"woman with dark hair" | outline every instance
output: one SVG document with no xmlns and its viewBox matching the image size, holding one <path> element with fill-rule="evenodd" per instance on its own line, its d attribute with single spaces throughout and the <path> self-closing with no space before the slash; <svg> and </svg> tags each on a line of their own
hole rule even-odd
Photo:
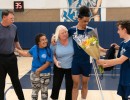
<svg viewBox="0 0 130 100">
<path fill-rule="evenodd" d="M 33 57 L 32 64 L 31 72 L 30 77 L 32 88 L 32 100 L 38 100 L 38 93 L 40 89 L 41 91 L 41 100 L 47 100 L 48 98 L 48 86 L 50 82 L 51 74 L 51 67 L 50 65 L 53 59 L 51 50 L 48 45 L 48 41 L 45 34 L 38 34 L 37 36 L 36 34 L 35 41 L 36 45 L 35 45 L 27 52 L 26 52 L 22 50 L 16 49 L 16 53 L 17 51 L 20 55 L 25 56 L 31 56 Z"/>
<path fill-rule="evenodd" d="M 78 91 L 80 82 L 80 79 L 82 79 L 81 82 L 82 83 L 81 96 L 82 99 L 80 100 L 86 100 L 88 89 L 88 83 L 91 72 L 92 67 L 90 63 L 90 56 L 86 53 L 85 53 L 83 49 L 79 47 L 77 43 L 73 40 L 74 54 L 72 64 L 72 73 L 73 85 L 72 96 L 72 100 L 77 100 L 78 95 Z M 87 26 L 89 22 L 90 12 L 89 8 L 88 8 L 85 6 L 81 6 L 79 10 L 78 20 L 78 24 L 75 26 L 71 27 L 68 31 L 69 35 L 71 36 L 75 36 L 79 34 L 84 36 L 88 32 L 92 30 L 93 30 L 93 28 L 88 26 Z M 100 46 L 100 50 L 105 52 L 107 50 L 105 49 L 101 47 Z"/>
</svg>

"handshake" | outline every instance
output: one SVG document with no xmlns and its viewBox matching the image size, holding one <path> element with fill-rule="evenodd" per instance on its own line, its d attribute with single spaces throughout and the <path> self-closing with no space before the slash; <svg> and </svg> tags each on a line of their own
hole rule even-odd
<svg viewBox="0 0 130 100">
<path fill-rule="evenodd" d="M 98 65 L 102 65 L 103 68 L 107 70 L 109 70 L 113 69 L 114 65 L 116 65 L 115 61 L 115 57 L 116 49 L 119 49 L 119 46 L 115 43 L 113 43 L 109 49 L 107 51 L 104 59 L 102 59 L 96 60 L 96 61 Z M 107 68 L 107 67 L 111 67 L 112 68 Z"/>
</svg>

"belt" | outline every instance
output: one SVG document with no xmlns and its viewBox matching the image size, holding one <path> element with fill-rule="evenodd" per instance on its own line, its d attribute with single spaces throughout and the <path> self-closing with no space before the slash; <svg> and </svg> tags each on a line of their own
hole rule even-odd
<svg viewBox="0 0 130 100">
<path fill-rule="evenodd" d="M 0 57 L 9 57 L 15 54 L 13 53 L 9 54 L 0 54 Z"/>
</svg>

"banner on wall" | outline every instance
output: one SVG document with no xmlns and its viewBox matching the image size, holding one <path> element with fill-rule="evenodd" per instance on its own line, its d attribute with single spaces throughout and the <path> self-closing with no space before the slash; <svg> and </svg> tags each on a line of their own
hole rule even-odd
<svg viewBox="0 0 130 100">
<path fill-rule="evenodd" d="M 77 21 L 78 12 L 78 8 L 82 5 L 86 5 L 86 6 L 91 8 L 91 20 L 94 21 L 106 21 L 106 9 L 109 8 L 114 8 L 118 7 L 116 8 L 126 7 L 130 7 L 130 0 L 66 0 L 67 6 L 66 8 L 70 8 L 68 9 L 60 9 L 60 15 L 61 13 L 60 21 L 66 22 L 70 22 Z M 98 8 L 97 12 L 94 7 L 98 7 Z M 98 15 L 99 16 L 94 16 L 94 15 Z"/>
<path fill-rule="evenodd" d="M 60 16 L 60 21 L 67 22 L 73 22 L 77 21 L 78 11 L 79 7 L 83 6 L 83 5 L 88 7 L 91 8 L 90 11 L 90 17 L 91 15 L 90 19 L 94 21 L 100 21 L 101 20 L 100 15 L 101 17 L 100 9 L 100 5 L 101 7 L 102 0 L 67 0 L 67 8 L 70 8 L 68 9 L 61 9 L 60 12 L 61 16 L 60 14 L 61 18 Z M 97 9 L 93 8 L 95 7 L 99 8 Z"/>
</svg>

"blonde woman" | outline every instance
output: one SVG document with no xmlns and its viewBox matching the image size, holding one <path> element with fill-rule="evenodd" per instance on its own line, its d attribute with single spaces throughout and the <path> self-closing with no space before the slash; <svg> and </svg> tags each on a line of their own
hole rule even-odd
<svg viewBox="0 0 130 100">
<path fill-rule="evenodd" d="M 65 80 L 66 90 L 65 100 L 72 100 L 72 86 L 73 82 L 72 81 L 71 70 L 73 55 L 74 53 L 72 39 L 70 38 L 68 38 L 68 31 L 66 27 L 62 25 L 60 25 L 56 28 L 55 35 L 55 39 L 56 45 L 51 47 L 53 48 L 52 49 L 54 53 L 53 52 L 54 56 L 54 62 L 55 64 L 53 72 L 54 73 L 53 80 L 53 85 L 52 90 L 51 97 L 53 100 L 58 99 L 60 89 L 62 81 L 63 81 L 64 76 L 65 76 Z"/>
</svg>

